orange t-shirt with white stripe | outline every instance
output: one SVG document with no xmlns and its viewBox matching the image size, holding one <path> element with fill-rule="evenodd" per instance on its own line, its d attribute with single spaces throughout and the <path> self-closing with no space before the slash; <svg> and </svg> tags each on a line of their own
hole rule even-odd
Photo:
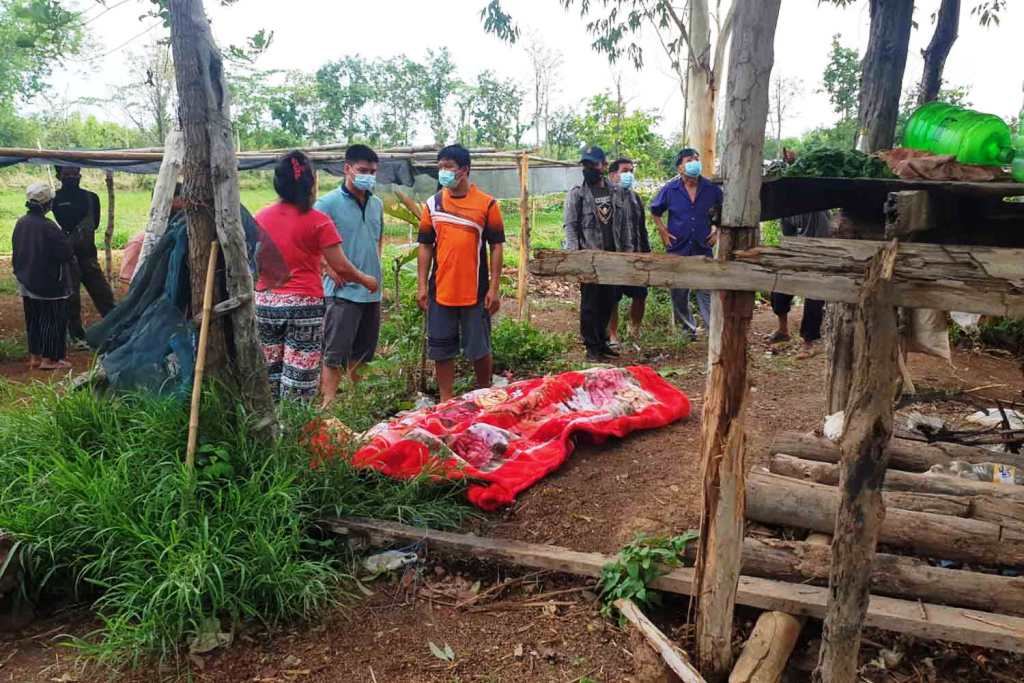
<svg viewBox="0 0 1024 683">
<path fill-rule="evenodd" d="M 489 271 L 486 245 L 504 243 L 503 219 L 497 201 L 472 184 L 464 197 L 453 197 L 447 188 L 428 199 L 421 218 L 418 242 L 435 246 L 435 262 L 431 277 L 437 303 L 447 306 L 472 306 L 481 301 L 489 286 Z"/>
</svg>

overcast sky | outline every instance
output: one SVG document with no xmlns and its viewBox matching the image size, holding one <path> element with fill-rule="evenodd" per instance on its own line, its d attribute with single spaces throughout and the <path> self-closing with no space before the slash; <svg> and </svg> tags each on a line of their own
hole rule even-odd
<svg viewBox="0 0 1024 683">
<path fill-rule="evenodd" d="M 264 68 L 315 70 L 322 63 L 354 52 L 367 57 L 386 57 L 404 53 L 419 59 L 427 48 L 448 47 L 465 79 L 486 68 L 529 84 L 529 65 L 521 47 L 508 46 L 483 31 L 478 15 L 486 0 L 372 0 L 243 0 L 228 8 L 206 0 L 218 44 L 239 44 L 261 27 L 275 31 L 274 43 L 258 64 Z M 574 108 L 591 95 L 611 88 L 615 73 L 622 74 L 624 94 L 631 106 L 653 111 L 661 117 L 661 131 L 667 135 L 681 128 L 682 103 L 679 91 L 654 33 L 643 37 L 647 64 L 640 73 L 624 62 L 611 68 L 605 56 L 593 52 L 585 27 L 576 12 L 563 12 L 557 0 L 504 0 L 522 29 L 535 31 L 546 44 L 561 51 L 565 60 L 555 106 Z M 783 0 L 776 40 L 775 74 L 802 80 L 805 93 L 794 103 L 783 133 L 792 137 L 818 126 L 831 124 L 836 118 L 825 95 L 819 92 L 832 36 L 838 32 L 844 45 L 863 51 L 868 38 L 868 2 L 864 0 L 847 9 L 818 6 L 818 0 Z M 1021 110 L 1024 73 L 1020 40 L 1024 33 L 1024 0 L 1013 0 L 1000 25 L 983 29 L 969 13 L 976 0 L 965 0 L 959 36 L 945 68 L 946 84 L 971 86 L 970 98 L 976 108 L 1008 118 Z M 70 100 L 107 95 L 110 86 L 126 80 L 125 65 L 131 54 L 162 35 L 163 28 L 152 18 L 140 19 L 150 4 L 147 0 L 106 0 L 107 12 L 91 0 L 79 0 L 97 43 L 85 74 L 81 68 L 62 70 L 54 78 L 56 96 Z M 920 53 L 931 37 L 931 16 L 941 0 L 918 0 L 915 18 L 921 27 L 913 32 L 905 84 L 919 81 L 922 64 Z M 529 101 L 523 105 L 524 120 L 529 115 Z"/>
</svg>

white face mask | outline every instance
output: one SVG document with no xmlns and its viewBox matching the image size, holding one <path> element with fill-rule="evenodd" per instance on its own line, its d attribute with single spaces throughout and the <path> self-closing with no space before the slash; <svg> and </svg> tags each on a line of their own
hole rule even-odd
<svg viewBox="0 0 1024 683">
<path fill-rule="evenodd" d="M 635 180 L 633 172 L 623 172 L 619 174 L 619 185 L 624 189 L 630 189 L 633 187 Z"/>
</svg>

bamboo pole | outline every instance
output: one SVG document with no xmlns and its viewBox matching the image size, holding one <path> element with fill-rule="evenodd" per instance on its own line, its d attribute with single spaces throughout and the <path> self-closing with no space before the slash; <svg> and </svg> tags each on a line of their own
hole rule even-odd
<svg viewBox="0 0 1024 683">
<path fill-rule="evenodd" d="M 528 275 L 531 221 L 530 210 L 529 183 L 529 155 L 524 153 L 520 158 L 519 170 L 521 194 L 519 207 L 520 211 L 520 228 L 517 299 L 519 319 L 529 321 L 528 285 Z"/>
<path fill-rule="evenodd" d="M 210 324 L 212 319 L 212 312 L 216 269 L 219 243 L 215 240 L 211 245 L 208 266 L 206 274 L 203 302 L 203 311 L 197 348 L 197 355 L 192 392 L 188 439 L 186 455 L 186 467 L 190 472 L 195 468 L 195 457 L 198 438 L 199 416 L 203 378 L 205 367 Z"/>
</svg>

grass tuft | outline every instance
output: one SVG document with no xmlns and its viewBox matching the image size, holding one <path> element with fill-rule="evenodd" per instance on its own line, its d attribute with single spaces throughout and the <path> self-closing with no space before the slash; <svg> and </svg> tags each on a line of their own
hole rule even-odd
<svg viewBox="0 0 1024 683">
<path fill-rule="evenodd" d="M 313 415 L 303 406 L 285 406 L 283 434 L 275 444 L 261 443 L 250 436 L 247 419 L 227 392 L 213 389 L 204 396 L 201 452 L 194 481 L 182 465 L 188 407 L 174 400 L 143 396 L 101 398 L 83 390 L 63 396 L 41 385 L 27 390 L 32 394 L 0 410 L 0 527 L 31 546 L 29 591 L 34 598 L 74 597 L 93 601 L 103 628 L 76 645 L 108 664 L 136 663 L 150 656 L 172 661 L 212 618 L 224 632 L 247 620 L 273 626 L 287 619 L 306 618 L 346 598 L 348 558 L 317 530 L 316 521 L 326 515 L 364 515 L 443 527 L 456 524 L 468 510 L 461 502 L 458 487 L 418 481 L 403 483 L 355 470 L 339 461 L 312 470 L 302 431 Z"/>
</svg>

